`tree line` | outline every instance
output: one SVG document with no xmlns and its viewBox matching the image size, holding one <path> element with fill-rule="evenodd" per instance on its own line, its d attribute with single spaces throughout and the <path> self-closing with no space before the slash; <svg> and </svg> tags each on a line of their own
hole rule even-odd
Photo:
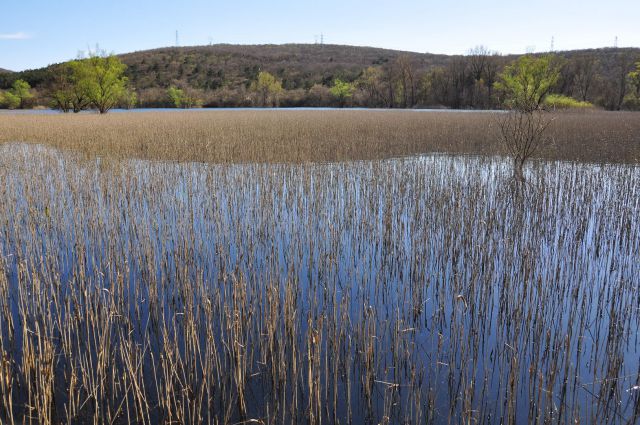
<svg viewBox="0 0 640 425">
<path fill-rule="evenodd" d="M 526 55 L 516 59 L 504 57 L 483 47 L 476 47 L 463 56 L 453 57 L 445 66 L 421 67 L 411 55 L 401 54 L 393 60 L 381 60 L 356 72 L 337 73 L 319 81 L 308 81 L 304 87 L 286 89 L 283 72 L 268 72 L 257 65 L 243 83 L 221 84 L 212 89 L 194 87 L 178 78 L 166 87 L 138 89 L 131 82 L 132 73 L 118 57 L 102 53 L 50 67 L 46 74 L 10 81 L 4 73 L 0 78 L 0 86 L 9 86 L 0 93 L 0 108 L 26 108 L 36 106 L 52 107 L 67 112 L 94 109 L 103 113 L 113 108 L 152 107 L 174 107 L 181 108 L 226 106 L 261 107 L 287 106 L 407 108 L 426 107 L 440 107 L 456 109 L 500 109 L 509 107 L 503 84 L 505 72 L 522 61 L 542 59 L 557 75 L 543 97 L 550 106 L 561 108 L 595 106 L 610 110 L 640 110 L 640 57 L 621 50 L 605 57 L 580 52 L 567 57 L 558 54 Z M 213 79 L 225 73 L 212 73 Z"/>
</svg>

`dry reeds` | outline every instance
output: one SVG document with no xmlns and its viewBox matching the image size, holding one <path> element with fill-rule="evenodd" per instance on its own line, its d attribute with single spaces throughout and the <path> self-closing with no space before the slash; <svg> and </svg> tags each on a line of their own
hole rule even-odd
<svg viewBox="0 0 640 425">
<path fill-rule="evenodd" d="M 537 161 L 525 166 L 527 189 L 514 195 L 509 186 L 510 164 L 505 158 L 433 155 L 387 160 L 310 163 L 306 159 L 398 155 L 422 150 L 428 137 L 412 134 L 427 129 L 431 115 L 384 112 L 354 123 L 357 112 L 320 113 L 319 123 L 302 123 L 297 137 L 279 141 L 307 113 L 184 113 L 182 122 L 166 122 L 163 114 L 55 117 L 0 117 L 7 138 L 24 131 L 24 138 L 53 145 L 66 150 L 28 144 L 0 145 L 0 422 L 32 424 L 353 423 L 634 423 L 639 419 L 640 233 L 640 168 L 626 165 L 595 165 Z M 262 160 L 303 159 L 303 163 L 206 164 L 120 159 L 125 156 L 173 159 Z M 470 136 L 484 115 L 471 113 L 454 133 Z M 331 155 L 346 127 L 354 138 Z M 80 142 L 109 124 L 112 133 Z M 383 134 L 398 144 L 377 145 L 374 138 Z M 137 155 L 135 149 L 156 138 L 156 144 Z M 575 123 L 583 119 L 568 115 L 559 119 Z M 93 160 L 65 148 L 97 156 Z M 287 155 L 286 146 L 299 146 Z"/>
<path fill-rule="evenodd" d="M 0 142 L 24 142 L 45 144 L 61 149 L 72 149 L 90 156 L 113 156 L 128 158 L 206 162 L 289 162 L 381 159 L 436 152 L 495 155 L 507 153 L 500 134 L 496 113 L 457 112 L 381 111 L 214 111 L 113 113 L 106 116 L 92 114 L 70 115 L 14 115 L 0 114 Z M 601 162 L 640 163 L 640 115 L 632 113 L 590 112 L 586 113 L 557 113 L 548 134 L 553 143 L 535 154 L 540 158 Z"/>
</svg>

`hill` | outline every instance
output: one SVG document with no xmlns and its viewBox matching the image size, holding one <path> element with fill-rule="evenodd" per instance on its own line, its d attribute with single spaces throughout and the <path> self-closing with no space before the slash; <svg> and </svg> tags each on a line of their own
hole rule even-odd
<svg viewBox="0 0 640 425">
<path fill-rule="evenodd" d="M 409 56 L 419 69 L 425 69 L 431 66 L 444 65 L 450 60 L 449 56 L 400 51 L 357 46 L 288 44 L 284 45 L 216 45 L 208 46 L 163 48 L 120 55 L 123 62 L 128 65 L 132 81 L 137 88 L 148 88 L 158 85 L 167 85 L 176 81 L 185 81 L 197 88 L 204 88 L 216 89 L 225 84 L 252 81 L 259 71 L 267 71 L 281 78 L 284 89 L 310 88 L 314 83 L 330 83 L 335 76 L 340 76 L 345 79 L 355 79 L 363 69 L 369 66 L 378 66 L 395 60 L 402 55 Z"/>
<path fill-rule="evenodd" d="M 161 48 L 118 55 L 127 66 L 126 73 L 132 88 L 136 90 L 141 107 L 171 106 L 165 91 L 172 84 L 190 92 L 207 106 L 254 106 L 256 102 L 248 89 L 261 71 L 269 72 L 281 81 L 284 91 L 276 101 L 282 106 L 336 106 L 336 100 L 328 91 L 337 78 L 358 85 L 348 104 L 356 106 L 391 107 L 436 106 L 459 108 L 489 108 L 497 105 L 491 87 L 499 71 L 517 55 L 504 56 L 480 50 L 464 56 L 455 56 L 410 52 L 368 47 L 310 44 L 262 45 L 221 45 Z M 564 59 L 563 75 L 556 92 L 591 101 L 609 109 L 620 109 L 626 90 L 621 90 L 621 77 L 626 76 L 636 60 L 640 60 L 640 49 L 609 48 L 561 52 L 555 52 Z M 41 104 L 53 86 L 60 63 L 39 69 L 0 75 L 0 88 L 8 88 L 14 80 L 20 78 L 29 82 L 38 91 Z"/>
</svg>

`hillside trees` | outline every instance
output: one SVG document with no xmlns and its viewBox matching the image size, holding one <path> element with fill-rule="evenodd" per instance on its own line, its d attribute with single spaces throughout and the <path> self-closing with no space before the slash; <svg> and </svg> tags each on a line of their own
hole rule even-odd
<svg viewBox="0 0 640 425">
<path fill-rule="evenodd" d="M 262 71 L 258 75 L 256 80 L 251 85 L 251 91 L 255 93 L 257 96 L 261 106 L 265 107 L 270 106 L 277 106 L 278 100 L 278 96 L 283 90 L 281 82 L 268 72 Z"/>
<path fill-rule="evenodd" d="M 491 108 L 497 106 L 494 97 L 494 88 L 501 62 L 499 56 L 481 45 L 470 50 L 467 55 L 451 58 L 448 65 L 434 68 L 423 74 L 420 80 L 420 91 L 423 101 L 429 104 L 435 104 L 454 109 L 471 108 Z"/>
<path fill-rule="evenodd" d="M 352 97 L 355 91 L 355 87 L 354 84 L 344 81 L 338 78 L 334 82 L 333 86 L 331 87 L 330 92 L 337 100 L 340 107 L 344 107 L 346 104 Z"/>
<path fill-rule="evenodd" d="M 591 90 L 597 77 L 597 73 L 598 61 L 594 56 L 582 55 L 571 61 L 573 65 L 572 69 L 574 86 L 578 96 L 581 101 L 587 101 L 591 92 Z"/>
<path fill-rule="evenodd" d="M 196 90 L 188 88 L 184 89 L 174 86 L 170 86 L 167 90 L 167 95 L 173 105 L 177 108 L 183 108 L 188 109 L 196 107 L 201 107 L 203 102 Z"/>
<path fill-rule="evenodd" d="M 192 98 L 201 99 L 205 107 L 272 106 L 276 104 L 291 106 L 340 106 L 344 99 L 332 95 L 330 91 L 336 78 L 356 85 L 347 105 L 392 108 L 437 107 L 468 109 L 504 108 L 502 92 L 494 88 L 497 77 L 507 64 L 518 58 L 501 56 L 482 46 L 472 48 L 465 55 L 449 56 L 331 46 L 321 50 L 300 46 L 211 46 L 147 51 L 118 56 L 127 66 L 121 77 L 127 77 L 126 89 L 115 106 L 131 106 L 129 89 L 134 89 L 141 107 L 175 107 L 166 90 L 173 85 Z M 587 101 L 606 109 L 635 109 L 633 101 L 635 88 L 629 75 L 634 69 L 640 49 L 608 49 L 558 53 L 556 58 L 563 58 L 561 76 L 552 89 L 556 93 Z M 61 110 L 76 111 L 97 107 L 95 96 L 89 97 L 88 78 L 90 58 L 14 73 L 0 73 L 0 88 L 8 92 L 17 79 L 25 80 L 33 89 L 34 98 L 26 101 L 23 105 L 49 105 Z M 106 55 L 100 54 L 98 61 L 106 61 Z M 12 96 L 12 107 L 19 107 Z"/>
<path fill-rule="evenodd" d="M 624 105 L 629 109 L 640 110 L 640 60 L 635 65 L 635 69 L 628 73 L 628 77 L 631 88 L 630 93 L 625 97 L 624 101 Z"/>
<path fill-rule="evenodd" d="M 635 65 L 635 69 L 629 73 L 628 77 L 629 77 L 631 84 L 634 89 L 634 92 L 636 96 L 640 97 L 640 61 L 638 61 Z"/>
<path fill-rule="evenodd" d="M 416 80 L 414 67 L 409 56 L 403 53 L 396 61 L 397 73 L 397 83 L 398 87 L 396 91 L 399 93 L 399 103 L 402 108 L 411 108 L 415 106 L 417 100 L 416 97 Z"/>
<path fill-rule="evenodd" d="M 382 68 L 370 66 L 363 70 L 363 71 L 357 80 L 355 85 L 364 93 L 366 105 L 373 107 L 379 107 L 385 105 L 385 91 L 382 80 Z"/>
</svg>

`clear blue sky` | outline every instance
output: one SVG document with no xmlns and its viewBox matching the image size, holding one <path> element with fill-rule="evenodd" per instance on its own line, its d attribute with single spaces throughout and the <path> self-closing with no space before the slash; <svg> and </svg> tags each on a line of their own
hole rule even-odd
<svg viewBox="0 0 640 425">
<path fill-rule="evenodd" d="M 175 30 L 179 31 L 180 45 L 200 45 L 214 43 L 264 44 L 269 43 L 313 43 L 316 35 L 324 33 L 325 43 L 361 45 L 425 52 L 456 54 L 480 44 L 503 53 L 520 53 L 532 48 L 536 51 L 548 51 L 554 36 L 556 50 L 613 46 L 616 35 L 620 46 L 640 47 L 640 0 L 542 0 L 538 1 L 500 0 L 471 1 L 467 0 L 339 0 L 312 1 L 298 0 L 233 0 L 229 1 L 195 0 L 110 0 L 101 2 L 73 0 L 4 0 L 0 22 L 0 67 L 16 70 L 38 67 L 76 57 L 79 51 L 97 43 L 105 50 L 118 53 L 175 45 Z"/>
</svg>

